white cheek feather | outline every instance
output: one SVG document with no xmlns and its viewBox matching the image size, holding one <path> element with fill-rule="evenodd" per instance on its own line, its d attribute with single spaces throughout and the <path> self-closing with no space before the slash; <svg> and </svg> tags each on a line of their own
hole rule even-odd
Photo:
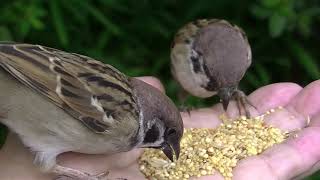
<svg viewBox="0 0 320 180">
<path fill-rule="evenodd" d="M 156 120 L 152 120 L 154 121 L 150 121 L 147 125 L 148 129 L 146 129 L 145 133 L 146 132 L 149 130 L 149 128 L 150 130 L 155 123 L 159 131 L 159 136 L 158 138 L 155 142 L 151 143 L 141 144 L 140 147 L 160 147 L 161 145 L 164 141 L 164 136 L 165 130 L 163 125 L 158 123 L 157 125 L 156 122 L 157 124 Z M 143 136 L 142 140 L 143 142 L 144 137 L 145 136 Z M 143 134 L 145 135 L 146 133 Z"/>
<path fill-rule="evenodd" d="M 144 136 L 146 132 L 144 128 L 143 123 L 144 116 L 142 111 L 140 110 L 139 115 L 139 125 L 138 136 L 137 140 L 138 138 L 138 145 L 139 145 L 143 142 Z M 142 109 L 139 107 L 141 107 L 139 102 L 137 103 L 139 108 L 140 109 Z"/>
<path fill-rule="evenodd" d="M 143 119 L 144 121 L 144 115 L 142 111 L 140 111 L 139 114 L 139 123 L 138 140 L 137 146 L 140 147 L 157 147 L 161 146 L 161 145 L 164 141 L 164 137 L 163 137 L 165 129 L 164 131 L 163 127 L 159 127 L 159 125 L 158 124 L 159 134 L 159 139 L 153 143 L 143 144 L 143 141 L 145 137 L 147 131 L 156 123 L 155 120 L 149 122 L 147 125 L 146 129 L 145 130 Z M 142 109 L 139 107 L 141 107 L 139 102 L 137 102 L 139 109 Z"/>
</svg>

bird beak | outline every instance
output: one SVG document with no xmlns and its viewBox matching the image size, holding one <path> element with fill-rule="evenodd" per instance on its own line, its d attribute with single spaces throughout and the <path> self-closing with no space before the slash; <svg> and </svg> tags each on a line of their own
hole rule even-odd
<svg viewBox="0 0 320 180">
<path fill-rule="evenodd" d="M 221 88 L 218 92 L 218 96 L 219 96 L 222 102 L 223 107 L 224 111 L 227 111 L 227 108 L 229 104 L 229 102 L 231 98 L 233 89 L 227 88 Z"/>
<path fill-rule="evenodd" d="M 180 152 L 180 143 L 178 142 L 164 142 L 161 146 L 161 148 L 164 154 L 173 162 L 174 160 L 173 154 L 175 154 L 176 160 L 178 160 Z"/>
<path fill-rule="evenodd" d="M 229 103 L 229 99 L 222 99 L 222 103 L 224 111 L 227 111 L 227 108 Z"/>
</svg>

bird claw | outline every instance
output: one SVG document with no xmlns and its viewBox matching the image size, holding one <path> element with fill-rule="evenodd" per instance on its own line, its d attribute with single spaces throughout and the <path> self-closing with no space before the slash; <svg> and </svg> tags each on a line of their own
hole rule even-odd
<svg viewBox="0 0 320 180">
<path fill-rule="evenodd" d="M 245 112 L 245 116 L 248 118 L 251 118 L 251 116 L 248 106 L 250 106 L 256 109 L 257 109 L 253 104 L 242 91 L 238 90 L 236 90 L 233 95 L 233 96 L 236 100 L 238 109 L 239 111 L 239 115 L 242 115 L 242 108 Z"/>
<path fill-rule="evenodd" d="M 183 112 L 187 112 L 189 116 L 191 115 L 191 111 L 195 108 L 189 106 L 181 105 L 180 107 L 179 105 L 179 109 L 178 107 L 179 111 Z"/>
</svg>

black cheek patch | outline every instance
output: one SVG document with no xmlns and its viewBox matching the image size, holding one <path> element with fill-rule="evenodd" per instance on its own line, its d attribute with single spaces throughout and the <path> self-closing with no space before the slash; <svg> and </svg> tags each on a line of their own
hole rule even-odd
<svg viewBox="0 0 320 180">
<path fill-rule="evenodd" d="M 159 131 L 157 127 L 154 125 L 153 125 L 151 129 L 148 130 L 144 139 L 143 143 L 152 143 L 156 141 L 157 140 L 158 140 L 159 135 Z"/>
<path fill-rule="evenodd" d="M 199 73 L 201 71 L 200 66 L 200 64 L 199 59 L 193 56 L 191 56 L 191 61 L 193 68 L 193 69 L 195 73 Z"/>
<path fill-rule="evenodd" d="M 204 86 L 205 89 L 209 91 L 214 91 L 218 89 L 219 85 L 216 79 L 216 78 L 213 77 L 210 73 L 210 71 L 206 65 L 204 65 L 203 68 L 206 75 L 209 79 L 209 83 L 208 81 L 207 85 Z"/>
</svg>

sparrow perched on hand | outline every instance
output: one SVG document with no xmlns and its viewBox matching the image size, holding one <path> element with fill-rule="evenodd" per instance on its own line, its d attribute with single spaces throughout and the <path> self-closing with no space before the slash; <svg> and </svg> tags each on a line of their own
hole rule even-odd
<svg viewBox="0 0 320 180">
<path fill-rule="evenodd" d="M 78 179 L 94 180 L 99 178 L 81 171 L 61 166 L 56 163 L 56 158 L 59 154 L 70 151 L 91 154 L 108 154 L 127 151 L 137 147 L 161 148 L 165 155 L 172 160 L 174 154 L 178 159 L 180 151 L 180 140 L 183 133 L 183 123 L 179 112 L 170 99 L 155 88 L 137 79 L 126 76 L 110 65 L 104 64 L 89 57 L 38 45 L 11 43 L 0 43 L 0 122 L 6 125 L 20 137 L 25 146 L 29 147 L 35 154 L 35 163 L 39 165 L 43 171 L 48 171 Z"/>
<path fill-rule="evenodd" d="M 171 68 L 173 76 L 177 80 L 184 90 L 195 96 L 204 98 L 218 95 L 222 102 L 224 110 L 227 110 L 230 99 L 236 99 L 240 114 L 241 112 L 241 106 L 243 106 L 247 116 L 251 116 L 246 105 L 251 105 L 242 91 L 238 89 L 238 85 L 251 63 L 251 49 L 245 34 L 238 26 L 232 25 L 225 20 L 213 19 L 210 20 L 202 19 L 190 23 L 181 28 L 176 35 L 172 44 L 171 55 Z"/>
</svg>

